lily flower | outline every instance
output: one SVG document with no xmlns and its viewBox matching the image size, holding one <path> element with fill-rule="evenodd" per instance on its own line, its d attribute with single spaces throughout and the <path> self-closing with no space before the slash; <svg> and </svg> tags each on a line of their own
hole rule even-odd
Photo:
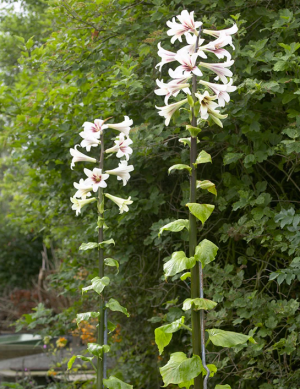
<svg viewBox="0 0 300 389">
<path fill-rule="evenodd" d="M 120 212 L 118 213 L 122 214 L 124 211 L 127 212 L 129 211 L 128 205 L 132 204 L 133 202 L 132 200 L 131 202 L 131 197 L 129 195 L 128 199 L 125 199 L 114 196 L 109 194 L 110 193 L 105 193 L 105 196 L 118 205 Z"/>
<path fill-rule="evenodd" d="M 124 133 L 127 136 L 129 136 L 130 126 L 132 126 L 133 122 L 128 116 L 124 116 L 124 120 L 125 119 L 123 122 L 114 124 L 107 124 L 107 127 L 110 128 L 111 128 Z"/>
<path fill-rule="evenodd" d="M 170 122 L 172 116 L 176 111 L 178 109 L 182 106 L 187 102 L 187 98 L 183 100 L 163 107 L 155 107 L 161 112 L 158 112 L 159 115 L 164 117 L 165 119 L 165 125 L 168 126 Z"/>
<path fill-rule="evenodd" d="M 169 28 L 170 26 L 170 30 L 167 31 L 167 35 L 172 36 L 171 41 L 171 43 L 174 43 L 177 39 L 181 42 L 183 41 L 182 40 L 181 36 L 187 32 L 191 32 L 195 34 L 196 35 L 198 35 L 197 28 L 201 26 L 203 22 L 194 22 L 194 12 L 189 13 L 187 10 L 183 10 L 180 15 L 177 16 L 177 18 L 180 22 L 181 24 L 177 23 L 174 18 L 166 23 Z"/>
<path fill-rule="evenodd" d="M 121 132 L 119 136 L 114 142 L 115 144 L 116 145 L 111 148 L 108 149 L 104 152 L 108 153 L 112 153 L 117 152 L 116 156 L 118 157 L 116 158 L 122 158 L 124 155 L 125 157 L 128 162 L 129 158 L 129 155 L 132 154 L 133 151 L 131 147 L 128 146 L 133 143 L 131 139 L 127 138 L 125 141 L 125 135 L 122 133 Z"/>
<path fill-rule="evenodd" d="M 232 79 L 229 80 L 231 81 L 227 84 L 219 84 L 211 83 L 206 81 L 200 80 L 199 83 L 210 88 L 217 96 L 218 98 L 218 103 L 220 107 L 224 107 L 226 102 L 228 103 L 230 101 L 230 97 L 228 93 L 229 92 L 233 92 L 236 90 L 236 86 L 232 86 Z"/>
<path fill-rule="evenodd" d="M 195 93 L 195 95 L 198 99 L 200 103 L 200 108 L 201 118 L 204 119 L 208 119 L 209 115 L 211 117 L 213 121 L 221 127 L 223 127 L 223 126 L 222 122 L 218 119 L 223 119 L 227 117 L 229 115 L 224 115 L 220 114 L 217 110 L 214 109 L 218 107 L 218 104 L 213 102 L 217 97 L 216 95 L 214 96 L 210 96 L 208 92 L 206 90 L 203 95 L 199 94 L 200 93 Z"/>
<path fill-rule="evenodd" d="M 71 164 L 71 168 L 73 171 L 73 166 L 74 168 L 76 162 L 80 162 L 84 161 L 85 162 L 90 162 L 95 163 L 98 161 L 94 158 L 92 158 L 82 153 L 77 150 L 78 145 L 76 145 L 74 149 L 72 148 L 70 149 L 70 153 L 73 157 Z"/>
<path fill-rule="evenodd" d="M 205 29 L 204 28 L 203 33 L 216 37 L 218 37 L 222 34 L 229 35 L 227 36 L 235 34 L 238 30 L 238 28 L 236 24 L 233 25 L 233 26 L 227 29 L 221 30 L 209 30 Z"/>
<path fill-rule="evenodd" d="M 117 179 L 123 181 L 123 185 L 124 187 L 127 183 L 130 177 L 130 175 L 129 173 L 134 170 L 133 164 L 128 166 L 127 161 L 122 160 L 119 164 L 118 168 L 116 168 L 112 170 L 107 170 L 106 172 L 112 175 L 117 175 Z"/>
<path fill-rule="evenodd" d="M 191 94 L 189 87 L 189 84 L 185 82 L 191 77 L 182 77 L 177 79 L 176 79 L 167 84 L 164 83 L 164 82 L 157 79 L 156 82 L 160 89 L 158 89 L 154 90 L 155 94 L 160 95 L 165 95 L 165 99 L 164 100 L 166 105 L 168 104 L 168 100 L 170 96 L 172 96 L 176 97 L 180 91 L 181 90 L 182 90 L 187 94 Z"/>
<path fill-rule="evenodd" d="M 159 71 L 161 71 L 162 66 L 167 63 L 169 63 L 175 61 L 175 57 L 177 54 L 170 51 L 166 50 L 161 47 L 161 42 L 159 42 L 158 45 L 159 50 L 158 51 L 158 55 L 161 57 L 162 61 L 157 64 L 156 67 L 159 67 Z"/>
<path fill-rule="evenodd" d="M 186 33 L 185 35 L 188 45 L 178 50 L 178 53 L 183 52 L 191 55 L 195 53 L 197 37 L 196 35 L 193 35 L 189 33 Z M 204 52 L 199 51 L 197 52 L 199 56 L 205 59 L 207 57 Z M 200 47 L 205 40 L 203 39 L 199 39 L 198 44 Z"/>
<path fill-rule="evenodd" d="M 199 52 L 203 52 L 205 51 L 214 53 L 219 59 L 226 57 L 227 57 L 228 62 L 231 58 L 231 54 L 226 50 L 222 48 L 229 44 L 232 46 L 232 37 L 224 34 L 221 34 L 217 39 L 201 47 L 198 48 Z"/>
<path fill-rule="evenodd" d="M 216 73 L 219 78 L 220 76 L 220 78 L 225 85 L 226 83 L 227 85 L 228 81 L 226 77 L 230 77 L 234 74 L 228 69 L 227 68 L 231 66 L 234 62 L 233 60 L 222 63 L 206 63 L 200 62 L 199 65 L 200 66 L 207 68 L 211 70 Z"/>
<path fill-rule="evenodd" d="M 85 182 L 87 186 L 88 185 L 92 186 L 93 191 L 96 192 L 99 188 L 103 188 L 107 187 L 107 183 L 104 181 L 108 179 L 109 175 L 110 174 L 104 174 L 102 173 L 102 169 L 96 168 L 94 168 L 92 172 L 91 170 L 84 168 L 84 172 L 87 176 L 88 177 Z"/>
<path fill-rule="evenodd" d="M 101 143 L 97 138 L 95 133 L 88 131 L 84 130 L 86 131 L 83 131 L 79 134 L 83 139 L 80 145 L 84 148 L 85 146 L 88 153 L 91 149 L 91 147 L 95 147 L 99 145 Z"/>
<path fill-rule="evenodd" d="M 196 65 L 196 60 L 199 54 L 195 53 L 190 56 L 189 54 L 182 52 L 178 52 L 178 53 L 175 58 L 182 65 L 178 66 L 175 70 L 175 73 L 183 72 L 184 70 L 184 76 L 188 76 L 192 73 L 198 76 L 202 76 L 202 72 L 200 70 Z"/>
<path fill-rule="evenodd" d="M 70 199 L 73 204 L 71 209 L 76 211 L 76 216 L 81 213 L 81 208 L 86 205 L 93 202 L 97 201 L 97 199 L 95 198 L 80 200 L 79 200 L 74 197 L 73 198 L 71 197 Z"/>
<path fill-rule="evenodd" d="M 74 182 L 73 184 L 77 191 L 74 196 L 74 198 L 78 198 L 87 199 L 85 198 L 91 196 L 91 195 L 90 191 L 92 190 L 92 186 L 88 184 L 82 179 L 80 179 L 79 183 Z"/>
<path fill-rule="evenodd" d="M 85 132 L 89 132 L 95 137 L 98 139 L 99 139 L 101 134 L 103 130 L 107 128 L 107 126 L 108 125 L 104 124 L 105 120 L 100 119 L 96 119 L 95 118 L 94 123 L 88 122 L 84 122 L 83 126 Z"/>
</svg>

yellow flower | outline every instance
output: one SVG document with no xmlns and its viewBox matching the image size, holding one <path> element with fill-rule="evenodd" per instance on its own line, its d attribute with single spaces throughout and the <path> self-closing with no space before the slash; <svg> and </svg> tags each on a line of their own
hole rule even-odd
<svg viewBox="0 0 300 389">
<path fill-rule="evenodd" d="M 56 345 L 58 348 L 62 348 L 66 346 L 68 341 L 65 337 L 61 337 L 56 341 Z"/>
</svg>

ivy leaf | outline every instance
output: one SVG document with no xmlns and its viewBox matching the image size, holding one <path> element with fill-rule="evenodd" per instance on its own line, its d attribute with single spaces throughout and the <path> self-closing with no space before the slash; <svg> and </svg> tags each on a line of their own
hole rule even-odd
<svg viewBox="0 0 300 389">
<path fill-rule="evenodd" d="M 100 294 L 106 286 L 110 283 L 110 279 L 108 277 L 104 277 L 100 278 L 98 277 L 96 277 L 91 280 L 92 284 L 93 285 L 87 286 L 89 287 L 82 288 L 82 293 L 86 292 L 89 290 L 94 290 L 96 293 Z"/>
<path fill-rule="evenodd" d="M 164 366 L 160 370 L 164 383 L 164 387 L 170 384 L 177 384 L 187 382 L 196 377 L 201 373 L 202 369 L 202 363 L 200 357 L 197 355 L 192 356 L 194 357 L 188 359 L 184 353 L 180 352 L 175 353 L 171 354 L 169 362 Z"/>
<path fill-rule="evenodd" d="M 73 355 L 69 360 L 67 364 L 67 367 L 69 371 L 72 367 L 76 359 L 76 355 Z"/>
<path fill-rule="evenodd" d="M 110 348 L 108 345 L 100 345 L 96 343 L 88 343 L 87 346 L 87 348 L 90 353 L 98 358 L 102 359 L 103 353 L 105 353 L 109 352 Z"/>
<path fill-rule="evenodd" d="M 100 243 L 99 242 L 99 247 L 103 248 L 105 245 L 109 245 L 111 244 L 115 245 L 115 241 L 113 239 L 109 239 L 109 240 L 104 241 Z"/>
<path fill-rule="evenodd" d="M 246 343 L 248 340 L 252 343 L 256 343 L 253 337 L 247 335 L 241 334 L 235 332 L 227 331 L 216 329 L 208 329 L 210 330 L 205 330 L 208 332 L 210 341 L 215 345 L 217 346 L 226 347 L 233 347 L 237 345 Z"/>
<path fill-rule="evenodd" d="M 105 265 L 108 266 L 113 267 L 117 267 L 117 274 L 119 271 L 119 262 L 116 260 L 112 258 L 105 258 L 104 261 Z"/>
<path fill-rule="evenodd" d="M 205 190 L 209 190 L 207 191 L 217 196 L 217 191 L 215 185 L 211 181 L 207 180 L 202 180 L 204 181 L 197 181 L 197 189 L 200 189 L 198 188 Z"/>
<path fill-rule="evenodd" d="M 87 321 L 91 318 L 96 318 L 100 316 L 100 313 L 98 312 L 87 312 L 83 313 L 77 314 L 76 321 L 77 325 L 79 325 L 79 323 L 83 321 Z"/>
<path fill-rule="evenodd" d="M 191 272 L 187 272 L 183 274 L 180 278 L 183 282 L 184 281 L 189 277 L 191 277 Z"/>
<path fill-rule="evenodd" d="M 163 231 L 167 230 L 168 231 L 174 232 L 178 232 L 184 229 L 185 227 L 188 231 L 189 229 L 189 220 L 185 219 L 179 219 L 174 221 L 173 221 L 160 228 L 158 236 L 160 236 L 161 235 Z"/>
<path fill-rule="evenodd" d="M 194 257 L 188 258 L 183 251 L 179 251 L 173 253 L 170 260 L 165 263 L 163 268 L 164 270 L 165 276 L 166 278 L 170 276 L 172 276 L 186 269 L 190 269 L 195 265 L 196 261 Z"/>
<path fill-rule="evenodd" d="M 168 171 L 169 175 L 171 172 L 171 171 L 176 170 L 183 170 L 185 169 L 189 171 L 189 173 L 191 172 L 192 168 L 190 166 L 183 164 L 177 164 L 172 166 L 171 166 Z"/>
<path fill-rule="evenodd" d="M 198 298 L 192 299 L 193 298 L 189 298 L 184 301 L 182 310 L 183 309 L 185 311 L 191 309 L 193 305 L 193 309 L 196 310 L 201 310 L 199 309 L 209 310 L 214 309 L 217 304 L 214 301 L 202 298 Z"/>
<path fill-rule="evenodd" d="M 86 243 L 82 243 L 80 247 L 79 246 L 79 250 L 84 251 L 96 248 L 98 247 L 98 243 L 94 242 L 90 242 Z"/>
<path fill-rule="evenodd" d="M 202 150 L 199 154 L 194 164 L 195 165 L 201 164 L 204 163 L 210 163 L 208 162 L 212 163 L 211 155 L 206 152 L 207 151 Z"/>
<path fill-rule="evenodd" d="M 106 303 L 106 307 L 110 309 L 112 311 L 118 311 L 124 313 L 128 318 L 130 315 L 125 307 L 121 306 L 119 302 L 116 300 L 112 298 L 107 302 L 109 303 Z"/>
<path fill-rule="evenodd" d="M 195 258 L 196 260 L 201 262 L 203 269 L 208 263 L 213 262 L 217 254 L 218 248 L 215 244 L 210 241 L 206 239 L 205 239 L 199 243 L 196 247 L 195 252 Z"/>
<path fill-rule="evenodd" d="M 103 379 L 103 384 L 109 389 L 132 389 L 133 387 L 132 385 L 128 384 L 117 378 L 113 376 L 111 376 L 107 379 Z"/>
<path fill-rule="evenodd" d="M 184 322 L 184 316 L 179 319 L 169 324 L 159 327 L 155 329 L 155 341 L 158 347 L 160 355 L 162 353 L 164 349 L 170 342 L 172 338 L 172 334 L 180 329 L 181 329 L 181 324 L 185 323 Z"/>
<path fill-rule="evenodd" d="M 229 153 L 225 155 L 223 160 L 223 164 L 226 165 L 237 162 L 240 159 L 244 156 L 244 153 Z"/>
<path fill-rule="evenodd" d="M 204 224 L 207 219 L 209 218 L 215 207 L 214 205 L 208 204 L 186 203 L 186 207 L 187 205 L 189 209 L 192 214 L 196 217 Z"/>
</svg>

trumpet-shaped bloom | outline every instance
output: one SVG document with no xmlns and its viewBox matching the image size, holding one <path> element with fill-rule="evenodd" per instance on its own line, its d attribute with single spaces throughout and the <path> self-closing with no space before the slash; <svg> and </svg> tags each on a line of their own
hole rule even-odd
<svg viewBox="0 0 300 389">
<path fill-rule="evenodd" d="M 202 72 L 200 70 L 196 65 L 196 62 L 198 55 L 197 53 L 192 54 L 191 56 L 188 54 L 181 51 L 176 56 L 176 60 L 182 65 L 178 66 L 175 70 L 175 73 L 184 72 L 184 76 L 188 76 L 192 73 L 198 76 L 202 76 Z"/>
<path fill-rule="evenodd" d="M 107 170 L 106 172 L 112 175 L 117 175 L 117 179 L 123 181 L 123 186 L 125 186 L 130 178 L 130 174 L 129 173 L 134 170 L 133 164 L 128 166 L 127 161 L 122 160 L 119 164 L 118 168 L 116 168 L 112 170 Z"/>
<path fill-rule="evenodd" d="M 102 173 L 102 169 L 96 168 L 94 168 L 92 172 L 91 170 L 85 168 L 84 171 L 88 178 L 85 180 L 86 185 L 90 185 L 95 193 L 99 188 L 103 188 L 107 187 L 107 183 L 104 181 L 108 179 L 109 175 L 110 174 L 104 174 Z"/>
<path fill-rule="evenodd" d="M 226 83 L 227 85 L 228 81 L 226 77 L 230 77 L 232 76 L 232 72 L 228 69 L 227 68 L 231 66 L 234 62 L 233 60 L 222 63 L 206 63 L 200 62 L 199 65 L 201 66 L 209 69 L 216 73 L 219 78 L 220 76 L 220 78 L 225 85 Z"/>
<path fill-rule="evenodd" d="M 183 52 L 191 55 L 195 53 L 197 37 L 196 35 L 193 35 L 189 33 L 186 33 L 185 35 L 188 45 L 178 50 L 178 53 Z M 198 55 L 203 58 L 207 58 L 207 57 L 203 51 L 197 51 Z M 198 44 L 200 47 L 205 40 L 203 39 L 199 39 Z"/>
<path fill-rule="evenodd" d="M 216 96 L 210 96 L 208 92 L 206 91 L 205 90 L 204 94 L 200 94 L 196 93 L 195 95 L 198 99 L 200 103 L 200 108 L 201 118 L 204 119 L 208 119 L 209 115 L 211 117 L 213 121 L 221 127 L 223 127 L 223 123 L 219 120 L 227 117 L 227 115 L 223 115 L 218 112 L 218 111 L 214 109 L 217 108 L 219 104 L 212 102 L 218 97 Z"/>
<path fill-rule="evenodd" d="M 174 43 L 177 39 L 181 42 L 183 41 L 182 40 L 181 36 L 187 32 L 191 32 L 197 35 L 198 35 L 197 28 L 201 26 L 203 22 L 195 22 L 194 19 L 194 12 L 189 13 L 187 10 L 183 10 L 180 15 L 177 16 L 177 18 L 180 22 L 180 24 L 176 22 L 174 18 L 166 23 L 169 28 L 170 26 L 170 30 L 167 31 L 167 35 L 172 36 L 171 41 L 171 43 Z"/>
<path fill-rule="evenodd" d="M 111 148 L 108 149 L 104 152 L 108 153 L 112 153 L 117 152 L 116 156 L 118 157 L 116 158 L 122 158 L 124 155 L 126 159 L 128 162 L 129 158 L 129 155 L 132 154 L 133 151 L 131 147 L 128 146 L 133 143 L 131 139 L 127 138 L 128 139 L 125 139 L 125 135 L 122 133 L 121 132 L 119 136 L 114 142 L 115 144 L 116 145 Z"/>
<path fill-rule="evenodd" d="M 230 97 L 228 93 L 228 92 L 232 92 L 236 90 L 236 86 L 232 86 L 232 79 L 229 80 L 231 81 L 227 84 L 219 84 L 211 83 L 206 81 L 200 80 L 199 83 L 210 88 L 217 96 L 218 98 L 218 103 L 220 107 L 224 107 L 227 101 L 227 103 L 230 101 Z"/>
<path fill-rule="evenodd" d="M 199 53 L 205 51 L 210 52 L 214 54 L 220 59 L 227 57 L 227 61 L 231 59 L 231 54 L 226 50 L 222 48 L 228 44 L 232 45 L 232 37 L 224 34 L 221 34 L 217 39 L 201 47 L 199 47 Z"/>
<path fill-rule="evenodd" d="M 101 143 L 97 138 L 95 135 L 97 134 L 90 131 L 85 131 L 87 130 L 83 131 L 79 134 L 83 139 L 80 145 L 84 148 L 85 146 L 88 153 L 91 149 L 91 147 L 95 147 L 99 145 Z"/>
<path fill-rule="evenodd" d="M 81 211 L 82 207 L 90 203 L 97 201 L 97 199 L 95 198 L 80 200 L 79 200 L 74 197 L 70 199 L 73 204 L 72 207 L 72 209 L 76 211 L 76 216 L 81 213 Z"/>
<path fill-rule="evenodd" d="M 99 139 L 101 134 L 103 130 L 107 128 L 107 126 L 108 125 L 104 124 L 105 120 L 100 119 L 96 119 L 95 118 L 94 123 L 88 122 L 84 122 L 83 126 L 84 128 L 84 132 L 91 133 L 95 138 Z"/>
<path fill-rule="evenodd" d="M 238 28 L 236 24 L 233 25 L 233 26 L 227 29 L 221 30 L 209 30 L 205 29 L 204 28 L 203 33 L 216 37 L 218 37 L 222 34 L 229 35 L 227 36 L 235 34 L 238 30 Z"/>
<path fill-rule="evenodd" d="M 128 212 L 129 210 L 128 205 L 132 204 L 133 202 L 132 200 L 131 202 L 131 197 L 129 195 L 128 199 L 125 199 L 114 196 L 109 194 L 110 193 L 105 193 L 105 196 L 118 205 L 120 213 L 121 214 L 124 212 Z"/>
<path fill-rule="evenodd" d="M 91 185 L 86 183 L 83 179 L 80 179 L 79 183 L 74 182 L 73 184 L 77 191 L 74 196 L 74 198 L 78 198 L 87 199 L 85 198 L 91 196 L 91 195 L 90 191 L 92 190 L 92 186 Z"/>
<path fill-rule="evenodd" d="M 155 66 L 158 67 L 159 67 L 159 71 L 161 71 L 162 66 L 167 63 L 169 63 L 175 61 L 175 57 L 177 54 L 170 51 L 166 50 L 161 47 L 161 42 L 159 42 L 158 45 L 159 50 L 158 51 L 158 55 L 161 57 L 162 61 Z"/>
<path fill-rule="evenodd" d="M 177 79 L 176 79 L 167 84 L 164 83 L 164 82 L 157 79 L 156 82 L 160 89 L 157 89 L 153 91 L 158 95 L 165 95 L 165 99 L 164 100 L 166 105 L 168 104 L 168 100 L 170 96 L 172 96 L 176 97 L 180 91 L 181 90 L 182 90 L 187 94 L 191 94 L 189 87 L 189 84 L 185 82 L 191 77 L 182 77 Z"/>
<path fill-rule="evenodd" d="M 161 112 L 158 112 L 159 115 L 164 117 L 165 119 L 165 125 L 168 126 L 170 122 L 172 116 L 176 111 L 178 109 L 182 106 L 187 102 L 187 98 L 183 100 L 163 107 L 155 107 Z"/>
<path fill-rule="evenodd" d="M 129 136 L 130 128 L 131 125 L 132 127 L 133 121 L 128 116 L 124 116 L 124 120 L 125 119 L 123 122 L 114 124 L 107 124 L 107 127 L 110 128 L 114 129 L 123 133 L 127 136 Z"/>
<path fill-rule="evenodd" d="M 95 163 L 98 161 L 94 158 L 92 158 L 82 153 L 77 150 L 78 145 L 76 145 L 74 149 L 72 148 L 70 149 L 70 153 L 73 157 L 71 164 L 71 168 L 73 171 L 73 166 L 74 168 L 76 162 L 83 162 L 81 161 L 87 162 L 91 162 Z"/>
</svg>

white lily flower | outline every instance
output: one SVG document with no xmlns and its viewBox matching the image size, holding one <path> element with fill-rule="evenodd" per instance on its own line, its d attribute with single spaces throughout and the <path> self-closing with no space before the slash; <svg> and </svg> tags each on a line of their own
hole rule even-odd
<svg viewBox="0 0 300 389">
<path fill-rule="evenodd" d="M 186 33 L 185 35 L 188 45 L 178 50 L 178 53 L 183 52 L 191 55 L 195 53 L 195 52 L 197 37 L 196 35 L 193 35 L 189 33 Z M 205 59 L 207 57 L 204 52 L 199 51 L 197 52 L 199 56 Z M 200 47 L 205 40 L 203 39 L 199 39 L 198 44 Z"/>
<path fill-rule="evenodd" d="M 129 159 L 129 155 L 133 152 L 132 148 L 128 146 L 133 143 L 131 139 L 127 138 L 128 139 L 125 139 L 125 135 L 121 132 L 117 139 L 114 141 L 115 145 L 111 148 L 108 149 L 104 152 L 108 153 L 112 153 L 117 152 L 116 156 L 119 158 L 125 157 L 128 162 Z"/>
<path fill-rule="evenodd" d="M 227 101 L 227 104 L 230 100 L 230 97 L 228 93 L 229 92 L 233 92 L 236 90 L 236 86 L 232 86 L 232 79 L 229 80 L 231 81 L 227 84 L 219 84 L 211 83 L 206 81 L 200 80 L 199 83 L 210 88 L 217 96 L 218 98 L 218 103 L 220 107 L 224 107 Z"/>
<path fill-rule="evenodd" d="M 118 213 L 122 214 L 124 212 L 128 212 L 129 210 L 128 205 L 132 204 L 133 202 L 132 200 L 131 202 L 131 197 L 129 195 L 128 199 L 125 199 L 114 196 L 109 194 L 110 193 L 105 193 L 105 196 L 118 205 L 120 212 Z"/>
<path fill-rule="evenodd" d="M 88 132 L 92 134 L 92 136 L 96 137 L 98 140 L 103 130 L 107 128 L 107 125 L 103 123 L 106 121 L 101 119 L 96 119 L 95 118 L 94 123 L 88 122 L 84 122 L 83 126 L 84 128 L 84 132 Z"/>
<path fill-rule="evenodd" d="M 84 168 L 84 172 L 87 176 L 88 177 L 85 182 L 87 186 L 88 185 L 92 186 L 93 191 L 96 192 L 99 188 L 103 188 L 107 187 L 107 183 L 104 181 L 108 179 L 109 175 L 110 174 L 104 174 L 102 173 L 102 169 L 96 168 L 94 168 L 92 172 L 91 170 Z"/>
<path fill-rule="evenodd" d="M 167 63 L 169 63 L 175 61 L 175 57 L 177 53 L 174 53 L 170 51 L 166 50 L 161 47 L 161 42 L 159 42 L 158 45 L 159 50 L 158 51 L 158 55 L 161 57 L 162 61 L 155 66 L 158 67 L 159 67 L 159 71 L 161 71 L 162 66 Z"/>
<path fill-rule="evenodd" d="M 76 145 L 74 149 L 72 148 L 70 149 L 70 153 L 73 157 L 71 164 L 71 168 L 73 171 L 73 166 L 74 168 L 76 162 L 80 162 L 84 161 L 85 162 L 90 162 L 95 163 L 98 161 L 94 158 L 92 158 L 82 153 L 77 150 L 78 145 Z"/>
<path fill-rule="evenodd" d="M 218 119 L 223 119 L 227 117 L 229 115 L 223 115 L 214 109 L 218 107 L 219 107 L 218 104 L 213 102 L 213 100 L 217 99 L 217 96 L 210 96 L 208 92 L 206 90 L 203 95 L 198 93 L 195 93 L 195 95 L 198 99 L 200 103 L 200 108 L 201 118 L 204 119 L 208 119 L 209 115 L 212 119 L 212 120 L 221 127 L 223 127 L 223 126 L 222 122 Z"/>
<path fill-rule="evenodd" d="M 205 29 L 204 28 L 203 33 L 216 37 L 218 37 L 222 34 L 229 35 L 227 36 L 235 34 L 238 30 L 238 28 L 236 24 L 233 25 L 233 26 L 227 29 L 221 30 L 209 30 Z"/>
<path fill-rule="evenodd" d="M 172 96 L 176 97 L 180 91 L 181 90 L 182 90 L 187 94 L 191 94 L 189 87 L 189 84 L 184 81 L 186 81 L 191 77 L 182 77 L 177 79 L 176 79 L 167 84 L 164 83 L 164 82 L 157 79 L 156 82 L 160 89 L 158 89 L 154 90 L 155 94 L 160 95 L 165 95 L 165 99 L 164 100 L 166 105 L 168 104 L 168 100 L 170 96 Z"/>
<path fill-rule="evenodd" d="M 121 160 L 118 167 L 112 170 L 107 170 L 106 172 L 112 175 L 117 175 L 117 179 L 123 181 L 123 185 L 124 187 L 127 183 L 130 177 L 130 175 L 129 173 L 134 170 L 133 164 L 128 166 L 127 161 Z"/>
<path fill-rule="evenodd" d="M 188 76 L 192 73 L 198 76 L 202 76 L 202 72 L 200 70 L 196 65 L 196 61 L 199 54 L 195 53 L 190 56 L 189 54 L 182 52 L 178 52 L 175 58 L 182 65 L 178 66 L 175 70 L 175 73 L 184 72 L 184 76 Z"/>
<path fill-rule="evenodd" d="M 95 147 L 99 145 L 101 142 L 97 139 L 96 134 L 90 131 L 85 131 L 87 130 L 83 131 L 79 134 L 83 139 L 80 145 L 84 148 L 85 146 L 88 153 L 91 149 L 91 147 Z"/>
<path fill-rule="evenodd" d="M 88 184 L 82 179 L 80 179 L 79 183 L 74 182 L 73 184 L 77 191 L 74 196 L 74 198 L 78 198 L 87 199 L 85 198 L 91 196 L 90 190 L 91 192 L 92 190 L 92 186 Z"/>
<path fill-rule="evenodd" d="M 226 57 L 227 57 L 228 62 L 231 58 L 231 54 L 226 50 L 222 48 L 228 44 L 232 45 L 232 37 L 224 34 L 221 34 L 217 39 L 199 48 L 198 50 L 204 52 L 204 51 L 211 52 L 216 55 L 219 59 Z"/>
<path fill-rule="evenodd" d="M 76 216 L 81 213 L 81 208 L 86 205 L 93 202 L 97 201 L 97 199 L 95 198 L 80 200 L 79 200 L 74 197 L 73 198 L 71 197 L 70 199 L 73 204 L 71 209 L 76 211 Z"/>
<path fill-rule="evenodd" d="M 114 129 L 123 133 L 127 136 L 129 136 L 130 126 L 132 126 L 133 122 L 134 121 L 127 116 L 124 116 L 124 120 L 125 119 L 123 122 L 114 124 L 107 124 L 107 127 L 110 128 Z"/>
<path fill-rule="evenodd" d="M 159 115 L 164 117 L 165 119 L 165 125 L 168 126 L 170 122 L 171 118 L 175 111 L 185 104 L 187 102 L 187 98 L 183 100 L 163 107 L 155 107 L 161 112 L 158 112 Z"/>
<path fill-rule="evenodd" d="M 216 73 L 219 78 L 220 78 L 225 85 L 226 83 L 227 85 L 228 81 L 226 77 L 230 77 L 234 74 L 228 69 L 227 68 L 231 66 L 234 62 L 233 60 L 222 63 L 206 63 L 200 62 L 199 65 L 200 66 L 207 68 L 211 70 Z"/>
<path fill-rule="evenodd" d="M 203 22 L 194 22 L 194 12 L 189 13 L 187 10 L 183 10 L 180 15 L 177 16 L 177 18 L 180 22 L 181 24 L 177 23 L 174 18 L 166 23 L 169 28 L 170 26 L 170 30 L 167 31 L 167 35 L 172 36 L 171 41 L 171 43 L 174 43 L 177 39 L 181 42 L 183 41 L 182 40 L 181 36 L 187 32 L 191 32 L 197 35 L 198 35 L 197 28 L 201 26 Z"/>
</svg>

